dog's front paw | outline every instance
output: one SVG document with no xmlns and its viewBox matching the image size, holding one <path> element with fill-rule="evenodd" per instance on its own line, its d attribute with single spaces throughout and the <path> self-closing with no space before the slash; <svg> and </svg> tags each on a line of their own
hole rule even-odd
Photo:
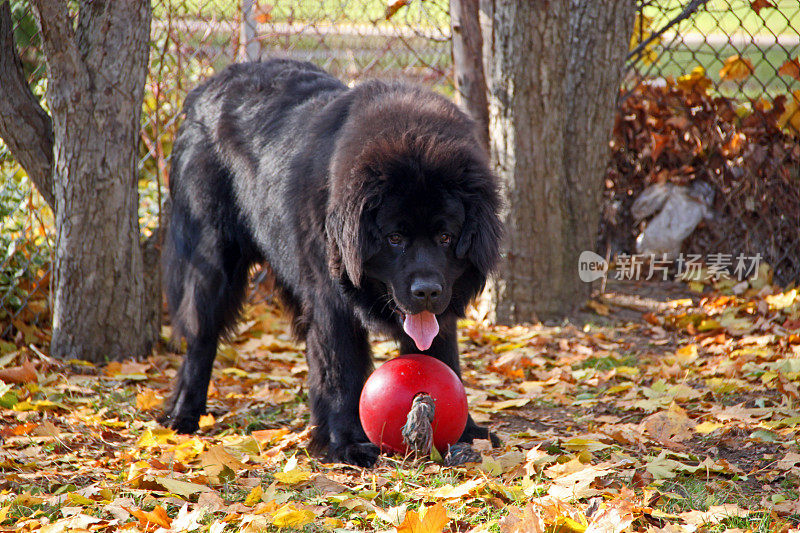
<svg viewBox="0 0 800 533">
<path fill-rule="evenodd" d="M 172 429 L 181 434 L 190 434 L 196 432 L 199 427 L 199 417 L 189 416 L 184 415 L 167 411 L 158 418 L 158 422 L 163 426 Z"/>
<path fill-rule="evenodd" d="M 330 449 L 325 458 L 326 462 L 333 462 L 344 463 L 367 468 L 372 467 L 376 462 L 380 454 L 379 448 L 375 445 L 369 442 L 360 442 L 345 445 Z"/>
<path fill-rule="evenodd" d="M 162 426 L 175 430 L 179 433 L 184 434 L 190 434 L 196 432 L 199 428 L 199 419 L 202 414 L 199 410 L 190 408 L 186 399 L 186 395 L 178 391 L 173 397 L 161 415 L 157 420 Z"/>
</svg>

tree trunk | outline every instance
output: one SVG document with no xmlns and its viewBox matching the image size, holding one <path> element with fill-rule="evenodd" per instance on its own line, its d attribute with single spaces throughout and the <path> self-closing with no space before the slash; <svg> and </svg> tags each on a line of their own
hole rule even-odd
<svg viewBox="0 0 800 533">
<path fill-rule="evenodd" d="M 484 147 L 489 148 L 488 131 L 488 109 L 487 90 L 483 67 L 482 38 L 479 17 L 479 0 L 450 0 L 450 13 L 452 36 L 452 49 L 457 102 L 464 106 L 476 124 L 478 138 Z"/>
<path fill-rule="evenodd" d="M 34 0 L 34 5 L 48 71 L 48 102 L 52 118 L 54 138 L 54 183 L 56 239 L 53 291 L 53 330 L 51 353 L 56 356 L 98 361 L 145 356 L 153 346 L 152 328 L 148 324 L 143 263 L 138 220 L 137 159 L 141 106 L 148 62 L 151 9 L 149 0 L 106 1 L 80 2 L 75 23 L 66 3 L 49 0 Z"/>
<path fill-rule="evenodd" d="M 487 79 L 489 90 L 489 115 L 492 162 L 504 185 L 507 207 L 504 217 L 507 234 L 501 268 L 489 291 L 490 318 L 500 323 L 515 323 L 562 317 L 584 302 L 592 287 L 578 278 L 578 258 L 581 250 L 593 250 L 599 221 L 601 191 L 616 100 L 635 11 L 635 3 L 630 0 L 591 0 L 533 1 L 481 0 L 481 9 L 487 23 L 483 30 Z"/>
</svg>

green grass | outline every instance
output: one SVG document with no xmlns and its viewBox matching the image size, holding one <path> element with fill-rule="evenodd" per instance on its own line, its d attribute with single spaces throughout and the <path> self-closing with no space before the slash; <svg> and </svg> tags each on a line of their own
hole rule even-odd
<svg viewBox="0 0 800 533">
<path fill-rule="evenodd" d="M 636 366 L 639 362 L 639 358 L 632 354 L 620 354 L 618 355 L 610 355 L 602 357 L 593 356 L 573 366 L 574 369 L 584 369 L 593 368 L 599 370 L 605 371 L 622 366 Z"/>
<path fill-rule="evenodd" d="M 641 66 L 639 71 L 646 75 L 650 72 L 656 75 L 678 77 L 688 73 L 696 66 L 704 67 L 707 75 L 715 84 L 722 95 L 730 97 L 740 94 L 751 97 L 766 95 L 772 96 L 789 93 L 800 88 L 800 81 L 787 76 L 778 76 L 777 71 L 786 60 L 796 57 L 800 52 L 800 46 L 794 47 L 789 52 L 778 46 L 763 48 L 753 45 L 737 49 L 730 45 L 719 48 L 706 43 L 690 47 L 676 43 L 662 53 L 654 66 Z M 727 81 L 721 82 L 719 72 L 727 58 L 737 53 L 752 62 L 755 72 L 747 79 L 742 82 Z"/>
<path fill-rule="evenodd" d="M 730 516 L 713 525 L 709 524 L 707 531 L 717 533 L 733 528 L 749 530 L 755 533 L 765 533 L 776 530 L 777 525 L 769 511 L 759 511 L 764 492 L 748 490 L 734 483 L 720 480 L 706 480 L 688 476 L 678 478 L 665 482 L 659 487 L 662 497 L 657 507 L 666 513 L 675 514 L 693 510 L 708 511 L 711 507 L 726 504 L 736 504 L 739 508 L 757 511 L 745 517 Z M 795 496 L 791 490 L 785 493 L 788 500 Z"/>
<path fill-rule="evenodd" d="M 757 14 L 750 6 L 750 2 L 743 0 L 709 0 L 707 4 L 698 10 L 689 20 L 681 22 L 676 29 L 680 31 L 695 31 L 705 34 L 724 34 L 728 35 L 738 32 L 745 32 L 751 35 L 797 35 L 800 30 L 800 5 L 794 0 L 774 0 L 775 8 L 764 8 Z M 653 27 L 657 29 L 679 14 L 688 1 L 684 0 L 669 0 L 655 3 L 657 5 L 645 8 L 645 14 L 654 19 Z"/>
<path fill-rule="evenodd" d="M 272 22 L 376 23 L 387 22 L 385 18 L 387 3 L 383 0 L 304 0 L 298 1 L 278 0 L 270 3 L 269 15 Z M 227 0 L 167 0 L 154 7 L 154 19 L 165 18 L 168 9 L 176 16 L 195 16 L 199 18 L 214 18 L 226 20 L 235 20 L 240 14 L 239 2 L 231 2 Z M 425 0 L 423 5 L 420 0 L 413 0 L 409 5 L 401 8 L 388 23 L 393 24 L 412 23 L 417 25 L 444 28 L 449 26 L 448 4 L 447 0 Z"/>
<path fill-rule="evenodd" d="M 800 88 L 800 82 L 788 76 L 778 76 L 777 71 L 783 63 L 800 56 L 800 45 L 785 41 L 769 46 L 748 43 L 752 36 L 783 36 L 789 41 L 800 37 L 800 3 L 795 1 L 775 0 L 776 8 L 763 8 L 758 15 L 745 0 L 712 0 L 691 17 L 669 30 L 678 33 L 677 38 L 662 38 L 661 46 L 656 48 L 660 55 L 654 65 L 640 65 L 640 72 L 645 75 L 678 77 L 689 72 L 696 66 L 704 67 L 707 75 L 715 84 L 718 92 L 723 96 L 752 98 L 764 95 L 773 97 L 779 94 L 786 94 Z M 751 61 L 755 72 L 743 82 L 721 81 L 719 73 L 726 59 L 734 55 L 739 55 Z M 648 7 L 644 13 L 652 19 L 651 30 L 657 30 L 678 14 L 686 2 L 675 0 L 661 3 L 664 7 Z M 706 42 L 696 43 L 684 38 L 693 33 L 718 38 L 731 37 L 735 39 L 733 44 L 713 44 Z"/>
<path fill-rule="evenodd" d="M 710 0 L 690 21 L 682 23 L 682 30 L 687 26 L 702 33 L 729 33 L 742 29 L 750 34 L 797 33 L 792 28 L 800 28 L 800 6 L 792 0 L 777 0 L 777 8 L 765 8 L 758 14 L 749 7 L 749 2 L 742 0 Z M 299 21 L 312 21 L 365 23 L 385 20 L 387 2 L 383 0 L 278 0 L 271 3 L 270 17 L 275 22 Z M 239 3 L 226 0 L 167 0 L 154 7 L 154 18 L 164 17 L 167 7 L 177 16 L 213 17 L 230 20 L 239 17 Z M 401 22 L 409 21 L 417 24 L 446 27 L 449 22 L 447 9 L 448 1 L 442 0 L 412 0 L 409 6 L 401 8 L 393 18 Z M 655 18 L 655 28 L 679 14 L 687 0 L 668 0 L 646 9 L 646 14 Z"/>
</svg>

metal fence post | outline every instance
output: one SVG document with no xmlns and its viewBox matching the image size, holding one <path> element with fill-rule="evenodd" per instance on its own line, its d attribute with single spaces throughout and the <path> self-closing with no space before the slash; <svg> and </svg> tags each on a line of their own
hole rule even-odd
<svg viewBox="0 0 800 533">
<path fill-rule="evenodd" d="M 256 25 L 254 0 L 242 0 L 241 5 L 240 45 L 239 55 L 240 61 L 258 61 L 260 54 L 260 47 L 256 35 Z"/>
</svg>

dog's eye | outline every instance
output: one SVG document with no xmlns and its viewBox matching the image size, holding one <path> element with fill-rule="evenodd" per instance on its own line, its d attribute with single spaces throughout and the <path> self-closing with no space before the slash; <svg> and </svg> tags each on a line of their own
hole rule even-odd
<svg viewBox="0 0 800 533">
<path fill-rule="evenodd" d="M 399 233 L 396 232 L 389 234 L 387 238 L 390 244 L 394 246 L 400 245 L 402 243 L 403 239 L 402 235 Z"/>
<path fill-rule="evenodd" d="M 444 246 L 451 244 L 452 239 L 452 235 L 448 233 L 443 233 L 439 235 L 439 243 Z"/>
</svg>

